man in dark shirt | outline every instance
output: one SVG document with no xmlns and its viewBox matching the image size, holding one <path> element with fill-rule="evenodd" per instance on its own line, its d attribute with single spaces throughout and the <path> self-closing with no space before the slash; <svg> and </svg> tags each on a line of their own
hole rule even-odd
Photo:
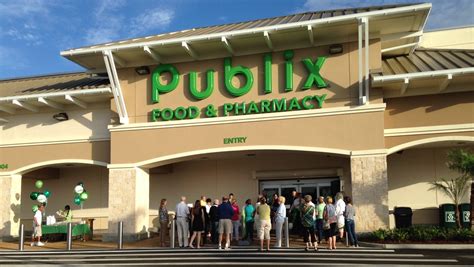
<svg viewBox="0 0 474 267">
<path fill-rule="evenodd" d="M 214 244 L 218 242 L 218 230 L 219 222 L 218 209 L 219 203 L 220 203 L 218 199 L 215 199 L 214 202 L 213 206 L 211 206 L 209 213 L 210 228 L 211 238 L 212 243 Z"/>
<path fill-rule="evenodd" d="M 223 197 L 222 199 L 223 203 L 218 207 L 219 225 L 219 240 L 218 249 L 222 249 L 221 245 L 223 237 L 224 233 L 226 242 L 225 245 L 225 249 L 230 249 L 230 237 L 232 233 L 232 224 L 231 219 L 233 215 L 234 212 L 228 198 L 227 197 Z"/>
</svg>

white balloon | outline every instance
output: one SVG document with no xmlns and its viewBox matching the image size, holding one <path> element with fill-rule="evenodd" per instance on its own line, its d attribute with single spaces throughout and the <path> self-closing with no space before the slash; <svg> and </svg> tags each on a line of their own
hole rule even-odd
<svg viewBox="0 0 474 267">
<path fill-rule="evenodd" d="M 80 194 L 84 191 L 84 188 L 80 185 L 76 185 L 74 189 L 75 193 Z"/>
<path fill-rule="evenodd" d="M 38 202 L 43 203 L 45 203 L 47 201 L 47 197 L 45 195 L 41 194 L 37 197 Z"/>
</svg>

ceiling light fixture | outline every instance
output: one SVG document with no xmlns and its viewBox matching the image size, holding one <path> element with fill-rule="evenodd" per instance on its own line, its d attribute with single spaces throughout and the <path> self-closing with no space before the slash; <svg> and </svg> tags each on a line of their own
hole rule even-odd
<svg viewBox="0 0 474 267">
<path fill-rule="evenodd" d="M 69 118 L 67 114 L 67 113 L 62 112 L 60 113 L 54 114 L 53 117 L 55 120 L 60 121 L 67 121 Z"/>
<path fill-rule="evenodd" d="M 136 73 L 139 75 L 146 75 L 150 74 L 150 69 L 146 66 L 143 66 L 135 68 Z"/>
</svg>

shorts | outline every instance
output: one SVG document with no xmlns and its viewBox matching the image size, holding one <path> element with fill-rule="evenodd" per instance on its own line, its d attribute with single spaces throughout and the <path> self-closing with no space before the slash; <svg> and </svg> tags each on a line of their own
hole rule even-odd
<svg viewBox="0 0 474 267">
<path fill-rule="evenodd" d="M 232 221 L 229 219 L 220 219 L 219 222 L 219 226 L 218 230 L 219 234 L 232 234 Z"/>
<path fill-rule="evenodd" d="M 36 237 L 41 237 L 42 235 L 42 227 L 40 226 L 35 226 L 33 230 L 33 236 Z"/>
<path fill-rule="evenodd" d="M 260 220 L 259 224 L 258 225 L 258 235 L 260 240 L 270 240 L 271 221 L 269 220 Z"/>
</svg>

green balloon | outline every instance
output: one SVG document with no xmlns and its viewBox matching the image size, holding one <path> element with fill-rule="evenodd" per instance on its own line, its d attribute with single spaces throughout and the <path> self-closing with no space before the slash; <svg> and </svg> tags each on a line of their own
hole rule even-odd
<svg viewBox="0 0 474 267">
<path fill-rule="evenodd" d="M 88 193 L 84 191 L 84 192 L 80 194 L 80 199 L 83 200 L 83 201 L 88 199 Z"/>
<path fill-rule="evenodd" d="M 48 198 L 50 197 L 51 193 L 50 191 L 46 190 L 45 190 L 43 194 Z"/>
<path fill-rule="evenodd" d="M 32 207 L 32 211 L 35 213 L 38 209 L 38 205 L 33 205 Z"/>
<path fill-rule="evenodd" d="M 74 202 L 76 205 L 80 205 L 81 204 L 81 200 L 80 197 L 75 197 L 74 200 Z"/>
<path fill-rule="evenodd" d="M 35 187 L 38 189 L 41 189 L 43 185 L 43 181 L 39 180 L 38 179 L 35 183 Z"/>
<path fill-rule="evenodd" d="M 33 192 L 31 193 L 30 194 L 30 199 L 32 200 L 36 200 L 39 194 L 38 192 Z"/>
</svg>

